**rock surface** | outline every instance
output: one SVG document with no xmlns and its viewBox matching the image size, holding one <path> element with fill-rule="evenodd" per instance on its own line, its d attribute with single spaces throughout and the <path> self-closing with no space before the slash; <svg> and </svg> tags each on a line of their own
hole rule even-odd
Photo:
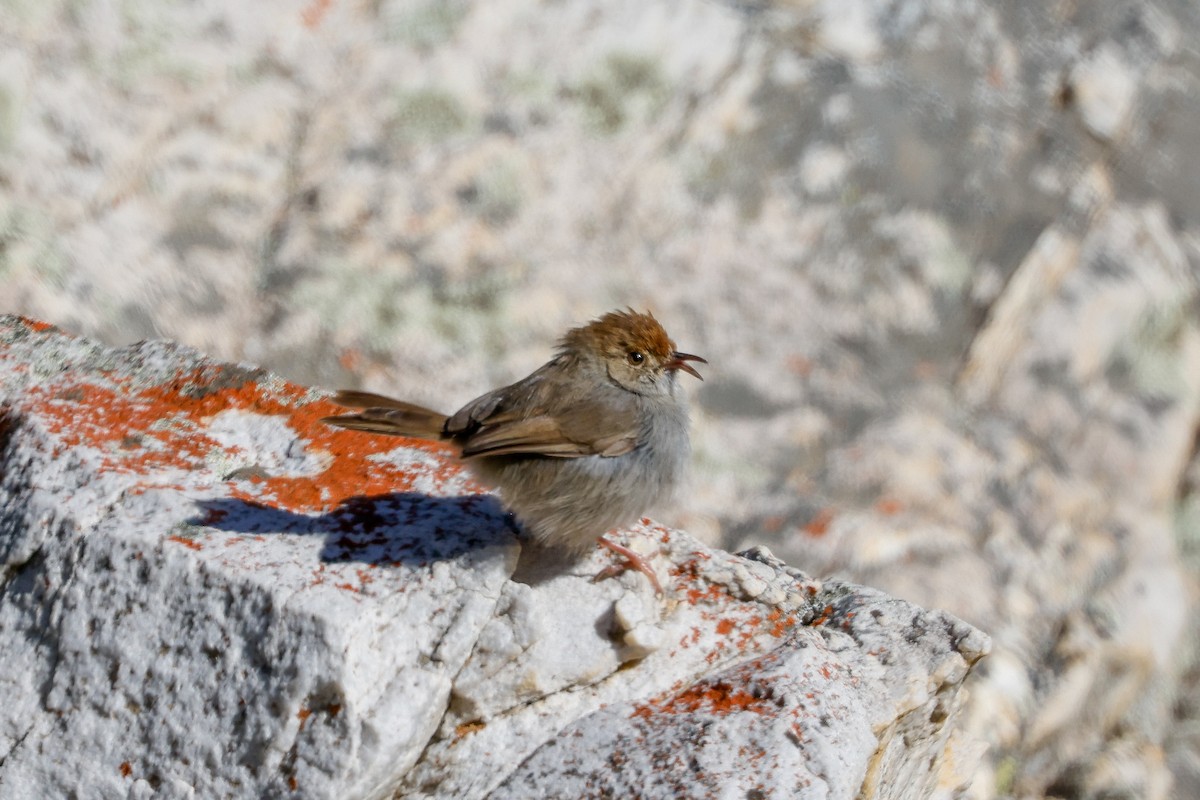
<svg viewBox="0 0 1200 800">
<path fill-rule="evenodd" d="M 851 798 L 929 797 L 961 787 L 981 749 L 955 735 L 967 673 L 989 647 L 987 636 L 950 616 L 842 582 L 816 583 L 759 548 L 734 556 L 648 521 L 625 534 L 667 577 L 662 597 L 636 572 L 594 583 L 604 552 L 573 566 L 536 553 L 526 559 L 495 497 L 481 492 L 438 445 L 337 431 L 316 421 L 335 407 L 324 396 L 250 367 L 220 363 L 168 342 L 107 349 L 22 319 L 0 318 L 0 795 L 14 799 L 52 796 L 380 798 L 403 797 L 724 796 Z"/>
<path fill-rule="evenodd" d="M 364 387 L 448 408 L 533 370 L 564 328 L 620 305 L 652 306 L 684 349 L 710 358 L 706 382 L 696 389 L 696 474 L 680 526 L 731 551 L 761 544 L 808 570 L 872 585 L 924 606 L 944 608 L 994 635 L 994 654 L 971 676 L 970 725 L 991 747 L 969 790 L 970 798 L 1200 798 L 1200 445 L 1196 390 L 1200 296 L 1200 7 L 1190 0 L 1111 0 L 1107 2 L 576 0 L 560 3 L 467 0 L 102 2 L 9 0 L 0 10 L 0 310 L 31 315 L 113 344 L 166 336 L 230 360 L 246 359 L 305 384 Z"/>
</svg>

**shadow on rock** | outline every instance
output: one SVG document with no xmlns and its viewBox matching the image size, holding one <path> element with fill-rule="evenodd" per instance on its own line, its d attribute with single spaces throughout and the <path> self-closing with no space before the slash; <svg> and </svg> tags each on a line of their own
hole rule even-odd
<svg viewBox="0 0 1200 800">
<path fill-rule="evenodd" d="M 465 554 L 508 544 L 516 531 L 510 518 L 495 496 L 483 494 L 452 497 L 437 497 L 411 492 L 376 496 L 356 496 L 347 499 L 332 511 L 316 515 L 294 512 L 250 500 L 227 498 L 201 501 L 197 504 L 203 512 L 188 523 L 228 532 L 252 535 L 288 533 L 326 536 L 320 556 L 322 561 L 398 565 L 454 559 Z"/>
<path fill-rule="evenodd" d="M 536 587 L 563 576 L 576 573 L 581 556 L 558 549 L 544 547 L 518 534 L 522 544 L 518 562 L 510 579 L 514 582 Z"/>
</svg>

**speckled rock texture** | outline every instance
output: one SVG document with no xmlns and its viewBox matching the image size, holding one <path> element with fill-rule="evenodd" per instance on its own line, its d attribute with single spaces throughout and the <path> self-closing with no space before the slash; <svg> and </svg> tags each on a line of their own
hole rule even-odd
<svg viewBox="0 0 1200 800">
<path fill-rule="evenodd" d="M 662 596 L 636 571 L 595 582 L 607 550 L 576 565 L 523 549 L 495 496 L 481 492 L 440 445 L 335 430 L 317 421 L 335 408 L 324 396 L 257 369 L 212 361 L 185 347 L 159 342 L 111 350 L 13 316 L 0 323 L 0 797 L 109 797 L 483 798 L 588 796 L 885 798 L 928 797 L 963 786 L 982 747 L 956 735 L 967 674 L 990 646 L 986 635 L 949 615 L 841 582 L 817 583 L 760 548 L 733 556 L 647 520 L 623 534 L 663 575 Z"/>
<path fill-rule="evenodd" d="M 683 349 L 709 357 L 705 383 L 694 388 L 695 472 L 680 515 L 662 520 L 732 552 L 761 544 L 810 572 L 878 587 L 923 607 L 945 609 L 993 635 L 994 652 L 969 679 L 968 726 L 990 746 L 966 797 L 1176 800 L 1200 798 L 1200 349 L 1200 6 L 1193 0 L 986 2 L 979 0 L 371 0 L 303 0 L 0 0 L 0 311 L 32 315 L 113 345 L 166 337 L 231 361 L 248 360 L 305 385 L 363 387 L 447 409 L 537 368 L 564 329 L 624 304 L 653 308 Z"/>
</svg>

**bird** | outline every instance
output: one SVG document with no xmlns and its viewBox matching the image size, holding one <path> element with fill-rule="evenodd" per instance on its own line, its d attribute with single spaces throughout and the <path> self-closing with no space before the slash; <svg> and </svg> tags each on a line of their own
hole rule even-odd
<svg viewBox="0 0 1200 800">
<path fill-rule="evenodd" d="M 604 535 L 632 523 L 673 496 L 685 472 L 690 453 L 688 404 L 676 374 L 683 372 L 703 380 L 692 362 L 708 364 L 706 358 L 680 351 L 653 314 L 626 309 L 609 312 L 567 332 L 558 341 L 555 356 L 525 378 L 483 394 L 449 415 L 415 404 L 364 391 L 341 390 L 331 400 L 355 413 L 324 417 L 322 423 L 355 431 L 450 443 L 478 481 L 497 490 L 503 503 L 534 543 L 579 558 L 598 543 L 625 558 L 629 567 L 644 573 L 657 593 L 663 593 L 654 571 L 641 555 Z"/>
</svg>

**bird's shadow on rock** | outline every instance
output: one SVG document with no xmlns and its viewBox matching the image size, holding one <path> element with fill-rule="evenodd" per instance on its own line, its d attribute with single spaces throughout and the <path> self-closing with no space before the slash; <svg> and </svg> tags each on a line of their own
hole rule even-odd
<svg viewBox="0 0 1200 800">
<path fill-rule="evenodd" d="M 349 497 L 328 513 L 314 514 L 295 512 L 251 500 L 228 497 L 198 502 L 201 513 L 188 523 L 227 532 L 249 535 L 294 534 L 326 536 L 319 558 L 326 562 L 357 562 L 384 565 L 414 565 L 455 559 L 473 553 L 479 555 L 512 542 L 516 531 L 510 515 L 506 513 L 496 497 L 486 494 L 440 497 L 411 492 Z"/>
</svg>

